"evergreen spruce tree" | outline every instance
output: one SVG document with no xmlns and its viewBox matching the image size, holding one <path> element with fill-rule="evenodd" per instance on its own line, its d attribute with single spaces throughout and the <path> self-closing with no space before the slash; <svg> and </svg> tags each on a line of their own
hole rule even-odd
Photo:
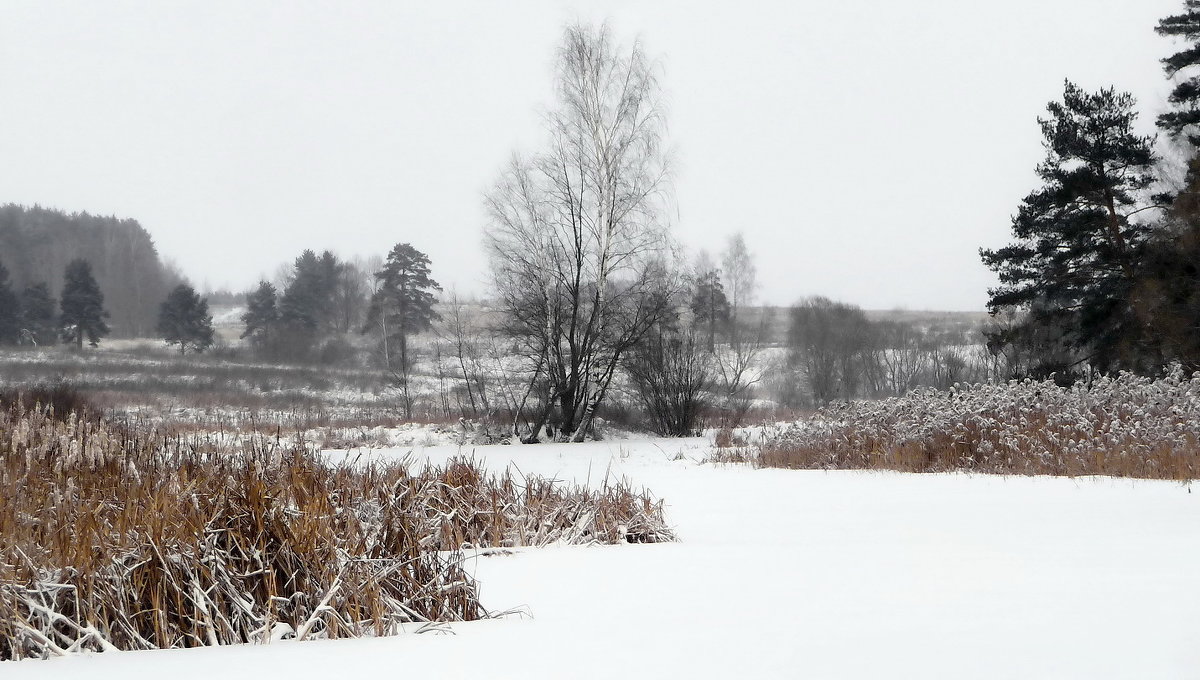
<svg viewBox="0 0 1200 680">
<path fill-rule="evenodd" d="M 407 403 L 407 378 L 411 363 L 408 347 L 408 336 L 431 328 L 433 322 L 440 318 L 433 308 L 436 298 L 433 292 L 442 289 L 429 275 L 429 258 L 409 244 L 398 244 L 391 250 L 383 267 L 376 275 L 379 282 L 379 289 L 372 298 L 367 317 L 367 329 L 378 328 L 381 335 L 384 362 L 387 369 L 400 383 L 405 390 Z"/>
<path fill-rule="evenodd" d="M 207 300 L 200 297 L 191 286 L 180 284 L 168 296 L 161 306 L 157 326 L 158 333 L 170 345 L 178 345 L 181 355 L 185 354 L 189 348 L 198 353 L 202 352 L 214 343 L 214 333 Z"/>
<path fill-rule="evenodd" d="M 269 355 L 273 353 L 278 335 L 280 320 L 275 287 L 267 281 L 261 281 L 258 288 L 247 296 L 247 310 L 241 318 L 246 327 L 240 337 L 249 340 L 256 349 Z"/>
<path fill-rule="evenodd" d="M 0 262 L 0 345 L 9 345 L 16 344 L 20 337 L 20 324 L 21 312 L 18 298 L 11 288 L 8 270 Z"/>
<path fill-rule="evenodd" d="M 339 266 L 337 258 L 327 250 L 319 256 L 312 250 L 306 250 L 295 260 L 292 278 L 280 301 L 280 317 L 283 322 L 312 333 L 325 329 L 333 315 L 333 304 Z"/>
<path fill-rule="evenodd" d="M 1061 330 L 1063 342 L 1094 368 L 1102 371 L 1139 367 L 1154 360 L 1145 356 L 1144 335 L 1132 307 L 1131 293 L 1137 276 L 1137 263 L 1150 229 L 1130 218 L 1147 207 L 1140 196 L 1152 181 L 1152 139 L 1134 133 L 1134 97 L 1110 88 L 1089 94 L 1067 81 L 1062 102 L 1051 102 L 1047 119 L 1039 119 L 1048 156 L 1036 171 L 1044 184 L 1025 198 L 1011 224 L 1016 242 L 998 250 L 981 250 L 983 262 L 1000 276 L 1000 286 L 990 290 L 989 311 L 995 313 L 1008 307 L 1027 311 L 1027 322 Z"/>
<path fill-rule="evenodd" d="M 323 251 L 318 260 L 317 281 L 319 307 L 317 315 L 322 330 L 329 332 L 336 332 L 338 312 L 336 307 L 337 293 L 342 274 L 346 266 L 330 251 Z"/>
<path fill-rule="evenodd" d="M 104 308 L 104 298 L 93 275 L 90 263 L 83 259 L 75 259 L 67 265 L 60 304 L 61 310 L 59 321 L 60 334 L 65 342 L 75 343 L 81 350 L 85 337 L 91 346 L 97 346 L 100 339 L 109 334 L 110 330 L 105 321 L 109 314 Z"/>
<path fill-rule="evenodd" d="M 48 287 L 45 283 L 38 283 L 23 289 L 21 296 L 21 309 L 22 313 L 21 324 L 24 337 L 36 345 L 40 346 L 53 345 L 57 340 L 57 334 L 56 302 L 50 294 Z"/>
</svg>

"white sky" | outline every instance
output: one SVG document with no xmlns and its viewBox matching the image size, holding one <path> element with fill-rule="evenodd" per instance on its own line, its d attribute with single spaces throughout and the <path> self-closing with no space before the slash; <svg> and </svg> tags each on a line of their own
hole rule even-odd
<svg viewBox="0 0 1200 680">
<path fill-rule="evenodd" d="M 1182 8 L 1182 0 L 886 0 L 515 2 L 59 2 L 0 0 L 0 200 L 136 218 L 152 233 L 161 252 L 201 286 L 246 288 L 303 249 L 333 249 L 345 256 L 383 254 L 396 242 L 409 242 L 431 256 L 435 279 L 464 293 L 483 292 L 488 273 L 481 245 L 482 196 L 514 149 L 534 149 L 541 141 L 539 110 L 550 103 L 554 53 L 565 22 L 608 20 L 621 40 L 639 37 L 662 65 L 676 165 L 676 236 L 694 248 L 720 249 L 729 234 L 741 229 L 758 261 L 762 300 L 779 305 L 818 293 L 873 308 L 982 309 L 994 277 L 978 262 L 977 249 L 1007 242 L 1010 214 L 1037 182 L 1032 171 L 1043 155 L 1036 119 L 1069 77 L 1090 89 L 1112 84 L 1138 95 L 1147 132 L 1169 89 L 1158 62 L 1172 46 L 1152 33 L 1157 20 Z"/>
</svg>

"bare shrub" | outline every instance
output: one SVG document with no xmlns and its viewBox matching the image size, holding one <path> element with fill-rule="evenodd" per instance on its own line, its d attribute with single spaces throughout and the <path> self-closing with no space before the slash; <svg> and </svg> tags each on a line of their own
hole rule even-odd
<svg viewBox="0 0 1200 680">
<path fill-rule="evenodd" d="M 711 390 L 715 383 L 712 366 L 712 357 L 691 334 L 674 334 L 652 333 L 634 348 L 625 362 L 626 371 L 656 433 L 667 436 L 693 436 L 702 428 L 702 417 L 711 400 Z"/>
</svg>

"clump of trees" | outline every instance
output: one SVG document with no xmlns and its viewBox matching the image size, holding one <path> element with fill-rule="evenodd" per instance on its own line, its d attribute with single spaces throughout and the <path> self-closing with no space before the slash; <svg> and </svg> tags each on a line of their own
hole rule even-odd
<svg viewBox="0 0 1200 680">
<path fill-rule="evenodd" d="M 1112 373 L 1122 369 L 1146 374 L 1160 372 L 1172 361 L 1194 370 L 1200 367 L 1200 273 L 1200 204 L 1196 199 L 1200 170 L 1200 1 L 1186 0 L 1183 13 L 1162 19 L 1157 33 L 1185 41 L 1184 48 L 1162 60 L 1166 74 L 1177 82 L 1169 98 L 1170 110 L 1158 117 L 1157 126 L 1188 161 L 1188 172 L 1182 186 L 1164 189 L 1166 172 L 1154 148 L 1154 139 L 1135 133 L 1136 103 L 1131 95 L 1109 88 L 1090 93 L 1067 81 L 1062 100 L 1048 104 L 1048 116 L 1039 120 L 1048 157 L 1037 169 L 1042 185 L 1025 198 L 1012 222 L 1013 243 L 1001 249 L 981 251 L 984 263 L 1000 276 L 1000 285 L 990 291 L 989 310 L 1000 320 L 988 335 L 989 347 L 1016 369 L 1013 374 L 1045 377 L 1053 374 L 1066 383 L 1091 372 Z"/>
<path fill-rule="evenodd" d="M 815 296 L 800 302 L 790 308 L 785 339 L 786 352 L 772 367 L 767 387 L 778 402 L 791 407 L 820 406 L 836 402 L 904 395 L 920 387 L 951 388 L 954 384 L 1007 378 L 1008 366 L 990 353 L 984 343 L 986 326 L 973 319 L 955 320 L 930 313 L 868 313 L 855 305 Z"/>
<path fill-rule="evenodd" d="M 14 291 L 7 267 L 0 261 L 0 345 L 18 345 L 39 346 L 54 345 L 59 338 L 81 349 L 85 340 L 94 347 L 111 332 L 106 321 L 110 316 L 100 286 L 93 275 L 90 262 L 84 259 L 76 259 L 67 264 L 64 273 L 61 299 L 56 302 L 46 283 L 40 282 L 27 286 L 18 294 Z"/>
<path fill-rule="evenodd" d="M 408 345 L 411 335 L 428 331 L 439 317 L 435 307 L 440 286 L 430 277 L 430 260 L 424 253 L 407 243 L 397 244 L 384 260 L 344 260 L 328 250 L 321 253 L 306 249 L 282 271 L 276 282 L 262 280 L 255 289 L 245 295 L 245 310 L 241 317 L 244 327 L 241 336 L 260 359 L 279 362 L 333 364 L 360 364 L 369 362 L 377 365 L 389 383 L 401 389 L 406 410 L 410 415 L 413 399 L 408 380 L 416 360 Z"/>
<path fill-rule="evenodd" d="M 361 263 L 344 260 L 327 250 L 319 254 L 312 250 L 305 250 L 281 272 L 278 282 L 261 281 L 256 289 L 246 295 L 246 310 L 241 317 L 245 328 L 240 338 L 247 340 L 260 358 L 268 361 L 342 363 L 353 355 L 348 337 L 361 326 L 366 304 L 369 274 Z"/>
</svg>

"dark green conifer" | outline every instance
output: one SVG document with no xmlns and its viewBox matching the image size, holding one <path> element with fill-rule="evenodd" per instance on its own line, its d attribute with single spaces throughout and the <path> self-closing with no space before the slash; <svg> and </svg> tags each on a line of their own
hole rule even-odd
<svg viewBox="0 0 1200 680">
<path fill-rule="evenodd" d="M 1152 181 L 1152 139 L 1135 133 L 1134 97 L 1110 88 L 1089 94 L 1067 81 L 1062 101 L 1048 104 L 1049 118 L 1039 119 L 1048 156 L 1036 170 L 1044 185 L 1025 197 L 1012 224 L 1014 243 L 1000 249 L 981 251 L 983 262 L 1000 276 L 1000 286 L 990 290 L 989 312 L 1013 307 L 1027 312 L 1027 322 L 1061 330 L 1064 344 L 1079 354 L 1078 363 L 1087 363 L 1101 371 L 1135 367 L 1144 358 L 1143 335 L 1132 307 L 1131 291 L 1137 276 L 1138 261 L 1150 228 L 1133 218 L 1147 207 L 1142 195 Z"/>
<path fill-rule="evenodd" d="M 181 354 L 185 354 L 189 348 L 198 353 L 202 352 L 214 343 L 214 331 L 212 325 L 212 318 L 209 313 L 207 300 L 200 297 L 191 286 L 180 284 L 168 296 L 161 306 L 157 326 L 158 333 L 170 345 L 178 345 Z"/>
<path fill-rule="evenodd" d="M 20 325 L 21 313 L 19 301 L 11 287 L 8 270 L 0 262 L 0 345 L 12 345 L 18 342 L 20 335 Z"/>
<path fill-rule="evenodd" d="M 57 340 L 57 333 L 56 302 L 50 294 L 48 287 L 45 283 L 38 283 L 25 288 L 21 295 L 21 309 L 22 313 L 21 322 L 23 339 L 40 346 L 53 345 Z"/>
<path fill-rule="evenodd" d="M 60 334 L 65 342 L 74 343 L 82 350 L 85 337 L 91 346 L 97 346 L 100 339 L 109 334 L 110 330 L 105 321 L 109 315 L 104 306 L 104 298 L 92 273 L 92 268 L 89 262 L 83 259 L 77 259 L 70 262 L 66 268 L 64 284 L 60 303 L 61 311 L 59 322 Z"/>
</svg>

